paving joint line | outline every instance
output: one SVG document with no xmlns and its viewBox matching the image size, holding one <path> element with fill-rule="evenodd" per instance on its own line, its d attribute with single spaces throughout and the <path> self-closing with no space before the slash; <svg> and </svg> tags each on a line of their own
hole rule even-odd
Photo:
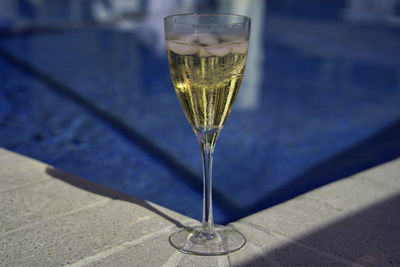
<svg viewBox="0 0 400 267">
<path fill-rule="evenodd" d="M 47 218 L 36 222 L 27 224 L 20 227 L 16 229 L 10 230 L 3 233 L 0 233 L 0 237 L 4 237 L 14 233 L 32 228 L 39 225 L 47 223 L 52 221 L 78 213 L 83 212 L 96 207 L 103 206 L 112 201 L 114 201 L 111 199 L 103 199 L 75 209 L 53 216 Z"/>
<path fill-rule="evenodd" d="M 172 231 L 173 225 L 170 226 L 162 229 L 147 235 L 138 238 L 132 241 L 128 241 L 115 246 L 109 249 L 103 251 L 99 253 L 88 257 L 73 263 L 65 266 L 72 267 L 79 267 L 88 265 L 105 259 L 115 254 L 123 251 L 129 248 L 129 247 L 133 247 L 152 239 L 156 238 L 162 235 Z"/>
<path fill-rule="evenodd" d="M 341 257 L 335 254 L 320 250 L 308 245 L 304 244 L 301 242 L 294 240 L 279 233 L 277 233 L 268 229 L 264 227 L 250 222 L 246 222 L 238 221 L 239 222 L 234 222 L 236 223 L 248 226 L 249 227 L 265 233 L 273 235 L 288 242 L 311 251 L 317 254 L 319 254 L 332 259 L 347 266 L 358 267 L 365 267 L 365 266 L 347 259 Z"/>
<path fill-rule="evenodd" d="M 165 263 L 160 266 L 163 267 L 174 267 L 178 266 L 185 256 L 187 256 L 187 254 L 185 254 L 177 250 L 169 257 Z"/>
<path fill-rule="evenodd" d="M 38 185 L 46 182 L 50 181 L 52 180 L 48 178 L 44 178 L 39 180 L 29 182 L 27 183 L 22 184 L 18 186 L 10 187 L 0 191 L 0 194 L 5 193 L 16 191 L 29 187 Z"/>
</svg>

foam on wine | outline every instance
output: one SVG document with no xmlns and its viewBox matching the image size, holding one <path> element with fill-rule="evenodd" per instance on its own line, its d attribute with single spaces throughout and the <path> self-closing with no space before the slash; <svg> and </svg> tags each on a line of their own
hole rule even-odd
<svg viewBox="0 0 400 267">
<path fill-rule="evenodd" d="M 196 34 L 192 34 L 190 35 L 186 35 L 178 36 L 173 39 L 167 40 L 167 45 L 168 49 L 179 55 L 192 55 L 197 54 L 201 57 L 205 57 L 214 56 L 222 57 L 230 53 L 241 54 L 246 54 L 248 49 L 248 41 L 243 38 L 237 36 L 229 35 Z"/>
</svg>

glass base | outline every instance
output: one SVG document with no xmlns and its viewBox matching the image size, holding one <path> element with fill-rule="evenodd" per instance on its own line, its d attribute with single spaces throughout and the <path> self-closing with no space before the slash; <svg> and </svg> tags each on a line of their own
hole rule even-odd
<svg viewBox="0 0 400 267">
<path fill-rule="evenodd" d="M 186 227 L 177 232 L 173 233 L 169 238 L 169 241 L 172 246 L 185 253 L 197 255 L 205 255 L 209 256 L 218 255 L 224 255 L 237 250 L 243 247 L 246 241 L 245 237 L 239 232 L 231 228 L 215 224 L 213 233 L 207 233 L 203 232 L 202 226 L 192 227 Z"/>
</svg>

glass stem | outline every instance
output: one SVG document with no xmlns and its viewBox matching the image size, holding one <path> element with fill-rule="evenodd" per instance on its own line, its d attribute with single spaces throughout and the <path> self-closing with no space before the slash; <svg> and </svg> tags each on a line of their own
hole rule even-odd
<svg viewBox="0 0 400 267">
<path fill-rule="evenodd" d="M 203 167 L 203 210 L 202 227 L 204 232 L 212 234 L 214 225 L 213 221 L 212 200 L 212 168 L 213 160 L 214 146 L 203 142 L 201 144 Z"/>
</svg>

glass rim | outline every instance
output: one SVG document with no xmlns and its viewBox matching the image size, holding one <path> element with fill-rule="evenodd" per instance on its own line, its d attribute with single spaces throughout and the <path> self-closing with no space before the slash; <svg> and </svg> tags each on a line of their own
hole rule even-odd
<svg viewBox="0 0 400 267">
<path fill-rule="evenodd" d="M 206 25 L 231 25 L 243 23 L 252 21 L 251 20 L 251 18 L 247 16 L 243 15 L 234 14 L 228 13 L 183 13 L 181 14 L 177 14 L 171 15 L 164 17 L 164 22 L 166 23 L 184 25 L 203 25 L 205 24 L 193 23 L 188 23 L 176 22 L 172 21 L 173 16 L 174 17 L 182 17 L 187 16 L 187 17 L 191 16 L 196 17 L 232 17 L 241 18 L 245 19 L 241 22 L 223 23 L 210 23 Z"/>
</svg>

